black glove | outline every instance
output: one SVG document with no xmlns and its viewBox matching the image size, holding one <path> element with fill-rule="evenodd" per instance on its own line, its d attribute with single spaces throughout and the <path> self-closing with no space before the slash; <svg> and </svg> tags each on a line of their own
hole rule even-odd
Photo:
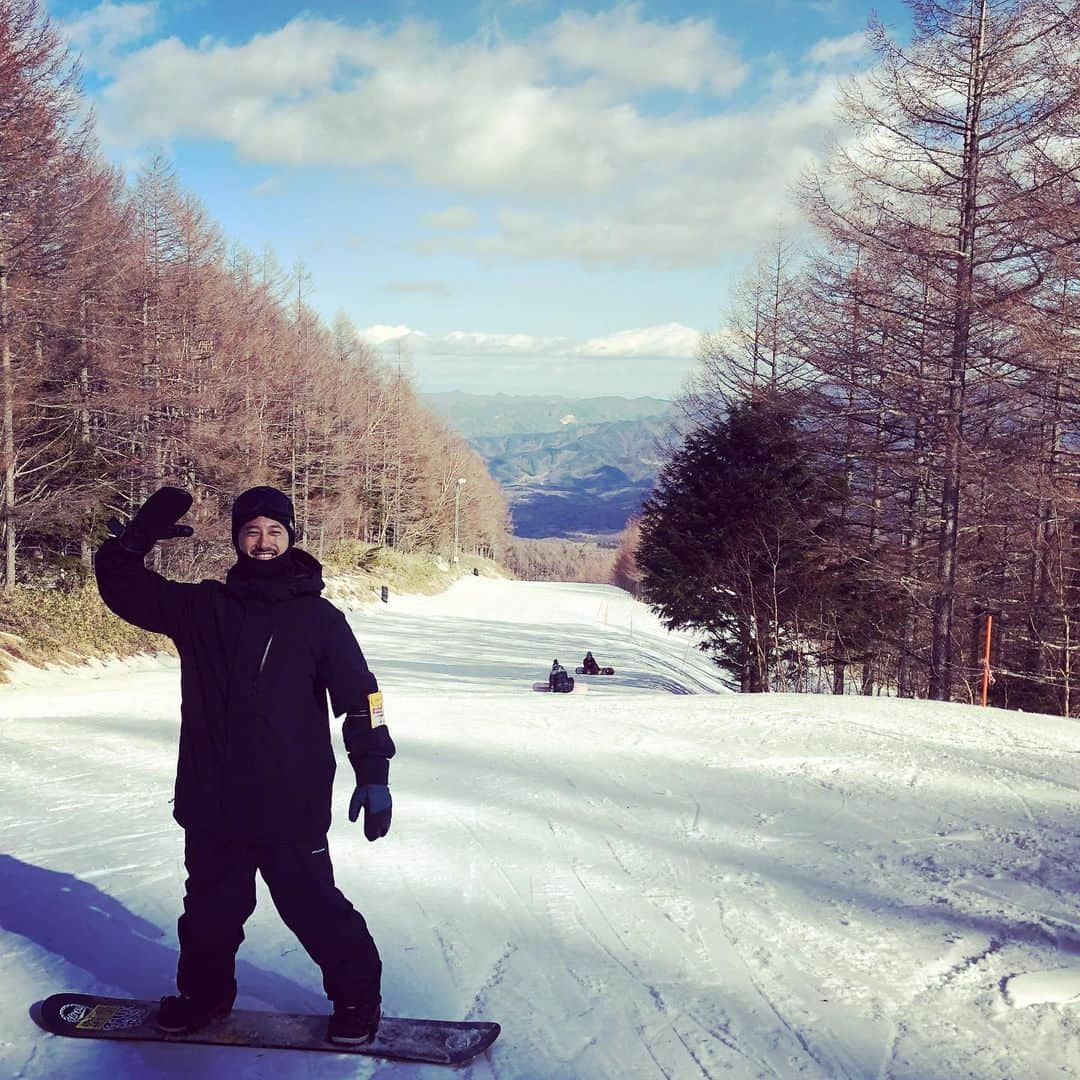
<svg viewBox="0 0 1080 1080">
<path fill-rule="evenodd" d="M 194 531 L 191 526 L 175 524 L 189 510 L 193 500 L 190 493 L 178 488 L 166 486 L 153 493 L 142 505 L 125 528 L 116 518 L 109 519 L 108 528 L 119 540 L 121 546 L 133 553 L 145 556 L 158 540 L 192 536 Z"/>
<path fill-rule="evenodd" d="M 356 787 L 350 801 L 349 812 L 349 820 L 354 823 L 363 809 L 365 813 L 364 824 L 364 832 L 367 839 L 373 841 L 386 835 L 390 829 L 392 814 L 392 799 L 388 785 L 366 784 Z"/>
<path fill-rule="evenodd" d="M 364 810 L 364 832 L 367 839 L 373 841 L 386 835 L 390 829 L 392 813 L 392 800 L 388 784 L 389 760 L 397 752 L 386 725 L 381 725 L 367 732 L 357 732 L 354 726 L 347 737 L 348 755 L 356 776 L 356 787 L 350 801 L 348 814 L 350 822 L 355 822 Z"/>
</svg>

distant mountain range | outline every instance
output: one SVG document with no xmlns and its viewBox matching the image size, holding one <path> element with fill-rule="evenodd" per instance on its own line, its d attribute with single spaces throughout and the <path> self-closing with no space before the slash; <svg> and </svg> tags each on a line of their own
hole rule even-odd
<svg viewBox="0 0 1080 1080">
<path fill-rule="evenodd" d="M 671 402 L 654 398 L 571 398 L 551 396 L 474 395 L 456 392 L 425 395 L 426 402 L 465 436 L 506 491 L 510 502 L 516 535 L 529 538 L 550 537 L 607 540 L 617 535 L 651 490 L 659 463 L 658 445 L 671 431 Z"/>
</svg>

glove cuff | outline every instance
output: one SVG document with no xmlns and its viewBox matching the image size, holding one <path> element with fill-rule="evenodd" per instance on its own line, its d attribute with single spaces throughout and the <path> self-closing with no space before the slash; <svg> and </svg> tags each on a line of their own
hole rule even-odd
<svg viewBox="0 0 1080 1080">
<path fill-rule="evenodd" d="M 380 756 L 370 756 L 356 755 L 349 753 L 349 759 L 355 774 L 357 786 L 374 785 L 389 785 L 389 758 Z"/>
<path fill-rule="evenodd" d="M 129 526 L 117 538 L 120 546 L 130 553 L 144 557 L 148 554 L 157 542 L 140 529 L 134 529 Z"/>
<path fill-rule="evenodd" d="M 396 748 L 385 724 L 366 731 L 348 723 L 354 718 L 350 715 L 344 733 L 346 750 L 350 758 L 372 756 L 391 758 L 396 754 Z"/>
</svg>

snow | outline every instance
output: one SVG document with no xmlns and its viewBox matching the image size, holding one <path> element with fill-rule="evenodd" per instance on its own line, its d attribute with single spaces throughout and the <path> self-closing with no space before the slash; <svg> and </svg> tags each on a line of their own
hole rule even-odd
<svg viewBox="0 0 1080 1080">
<path fill-rule="evenodd" d="M 729 694 L 687 636 L 664 632 L 645 607 L 611 587 L 466 579 L 439 597 L 398 597 L 351 612 L 353 626 L 382 684 L 399 753 L 393 764 L 394 824 L 390 836 L 371 845 L 345 817 L 351 773 L 339 768 L 331 846 L 338 883 L 368 919 L 384 960 L 384 1007 L 389 1014 L 498 1019 L 504 1032 L 491 1051 L 458 1074 L 470 1078 L 954 1078 L 1032 1078 L 1080 1075 L 1080 913 L 1080 763 L 1077 724 L 1061 718 L 884 698 Z M 0 977 L 7 1008 L 0 1020 L 0 1072 L 9 1077 L 439 1077 L 445 1070 L 330 1054 L 66 1040 L 41 1033 L 26 1015 L 29 1004 L 59 989 L 152 997 L 171 992 L 183 879 L 182 834 L 169 817 L 180 691 L 175 661 L 156 657 L 71 671 L 20 669 L 0 697 Z M 318 972 L 279 920 L 263 886 L 239 957 L 240 1006 L 294 1011 L 326 1009 Z M 589 648 L 618 674 L 589 680 L 586 695 L 532 694 L 555 656 L 571 668 Z"/>
<path fill-rule="evenodd" d="M 1004 989 L 1007 999 L 1016 1006 L 1023 1007 L 1035 1004 L 1060 1003 L 1069 1003 L 1080 997 L 1080 967 L 1017 975 L 1007 980 Z"/>
</svg>

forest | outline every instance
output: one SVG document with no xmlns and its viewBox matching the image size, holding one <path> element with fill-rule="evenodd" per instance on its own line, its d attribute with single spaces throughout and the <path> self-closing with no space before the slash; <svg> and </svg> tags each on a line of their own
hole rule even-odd
<svg viewBox="0 0 1080 1080">
<path fill-rule="evenodd" d="M 82 582 L 109 517 L 126 515 L 162 483 L 190 489 L 196 538 L 163 556 L 177 577 L 217 571 L 230 553 L 226 515 L 237 490 L 271 482 L 294 496 L 302 542 L 317 555 L 355 543 L 454 557 L 459 551 L 503 560 L 523 576 L 611 580 L 653 604 L 670 626 L 697 627 L 736 687 L 747 691 L 818 690 L 965 700 L 1080 715 L 1080 375 L 1080 17 L 1066 0 L 910 0 L 913 34 L 902 42 L 871 19 L 876 62 L 842 89 L 837 143 L 803 178 L 798 214 L 755 261 L 733 294 L 727 323 L 703 336 L 697 371 L 681 402 L 683 419 L 652 494 L 616 552 L 510 541 L 506 498 L 468 442 L 421 404 L 405 359 L 391 364 L 363 342 L 345 314 L 327 323 L 310 304 L 314 286 L 302 262 L 283 270 L 271 251 L 249 252 L 230 242 L 159 156 L 129 180 L 102 158 L 72 57 L 37 0 L 0 0 L 0 571 L 5 589 Z"/>
<path fill-rule="evenodd" d="M 640 590 L 672 625 L 698 626 L 737 687 L 753 691 L 824 690 L 969 700 L 1076 716 L 1080 711 L 1080 500 L 1077 421 L 1080 416 L 1080 24 L 1076 4 L 1044 0 L 912 0 L 913 38 L 901 44 L 877 21 L 869 27 L 876 65 L 848 84 L 841 99 L 841 136 L 825 161 L 807 173 L 799 195 L 799 225 L 779 234 L 736 289 L 726 324 L 703 339 L 697 376 L 682 402 L 687 435 L 670 456 L 642 516 L 632 567 Z"/>
<path fill-rule="evenodd" d="M 343 313 L 327 325 L 308 303 L 313 285 L 301 262 L 285 272 L 270 251 L 254 253 L 232 245 L 160 157 L 147 162 L 131 183 L 102 158 L 79 82 L 77 64 L 37 0 L 0 0 L 0 539 L 2 580 L 9 594 L 20 583 L 44 585 L 82 580 L 111 515 L 123 518 L 163 483 L 192 491 L 195 541 L 172 546 L 165 557 L 173 574 L 188 577 L 217 568 L 231 553 L 226 515 L 235 493 L 258 483 L 272 483 L 293 495 L 301 541 L 318 555 L 344 540 L 454 557 L 452 549 L 499 557 L 509 528 L 506 501 L 477 454 L 418 400 L 406 363 L 389 364 L 361 340 Z"/>
</svg>

